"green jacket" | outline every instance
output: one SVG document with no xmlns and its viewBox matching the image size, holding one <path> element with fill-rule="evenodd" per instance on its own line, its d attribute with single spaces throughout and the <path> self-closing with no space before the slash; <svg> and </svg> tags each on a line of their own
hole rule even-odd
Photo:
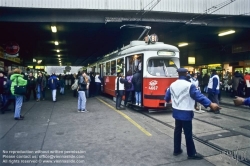
<svg viewBox="0 0 250 166">
<path fill-rule="evenodd" d="M 27 84 L 27 80 L 23 79 L 23 75 L 19 74 L 12 74 L 10 78 L 11 82 L 11 92 L 14 96 L 15 95 L 14 92 L 14 86 L 16 86 L 17 85 L 17 81 L 18 83 L 18 85 L 22 86 L 28 85 Z M 17 79 L 18 77 L 18 80 Z"/>
</svg>

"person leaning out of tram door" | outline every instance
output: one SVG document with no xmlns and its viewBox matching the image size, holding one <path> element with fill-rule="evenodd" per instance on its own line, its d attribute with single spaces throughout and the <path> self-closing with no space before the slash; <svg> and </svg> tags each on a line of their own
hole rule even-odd
<svg viewBox="0 0 250 166">
<path fill-rule="evenodd" d="M 197 78 L 197 73 L 192 74 L 192 77 L 190 79 L 191 83 L 196 87 L 196 89 L 200 90 L 199 86 L 199 82 Z M 197 106 L 197 102 L 195 101 L 194 109 L 195 108 L 196 110 L 200 110 L 199 109 Z"/>
<path fill-rule="evenodd" d="M 21 115 L 21 110 L 23 102 L 23 97 L 24 96 L 15 94 L 15 86 L 19 85 L 20 86 L 26 86 L 27 84 L 27 80 L 23 79 L 23 75 L 21 75 L 21 70 L 17 68 L 13 70 L 13 73 L 10 78 L 11 82 L 11 92 L 15 97 L 16 102 L 15 103 L 15 110 L 14 119 L 17 120 L 23 120 L 24 118 L 25 117 Z"/>
<path fill-rule="evenodd" d="M 213 103 L 197 89 L 195 85 L 194 85 L 186 79 L 188 69 L 183 68 L 179 68 L 177 71 L 179 76 L 179 79 L 172 83 L 168 89 L 167 88 L 166 94 L 164 99 L 168 103 L 172 100 L 172 105 L 173 111 L 172 115 L 175 120 L 174 139 L 174 150 L 173 155 L 175 156 L 179 155 L 183 152 L 181 148 L 181 140 L 182 130 L 183 128 L 186 141 L 186 147 L 187 151 L 188 159 L 198 160 L 204 158 L 199 154 L 197 153 L 195 147 L 192 135 L 192 120 L 194 116 L 193 108 L 194 106 L 194 102 L 196 101 L 200 103 L 205 107 L 209 107 L 213 110 L 217 110 L 221 108 L 215 103 Z"/>
<path fill-rule="evenodd" d="M 142 84 L 142 80 L 141 71 L 139 67 L 138 66 L 138 70 L 137 68 L 135 75 L 134 73 L 132 80 L 132 83 L 134 87 L 136 101 L 136 105 L 141 106 L 141 94 Z"/>
<path fill-rule="evenodd" d="M 36 100 L 36 80 L 34 76 L 33 77 L 33 73 L 29 73 L 28 79 L 26 80 L 28 80 L 27 87 L 27 95 L 26 100 L 29 101 L 30 99 L 31 91 L 33 94 L 34 100 Z"/>
<path fill-rule="evenodd" d="M 133 77 L 132 72 L 133 71 L 129 70 L 126 75 L 127 84 L 126 82 L 125 87 L 125 97 L 124 106 L 127 106 L 127 102 L 129 102 L 133 103 L 134 101 L 135 92 L 134 91 L 134 87 L 132 83 L 132 79 Z"/>
<path fill-rule="evenodd" d="M 117 72 L 117 78 L 115 80 L 115 88 L 116 104 L 116 109 L 119 110 L 123 110 L 126 108 L 121 107 L 122 97 L 123 96 L 125 87 L 124 86 L 127 82 L 127 81 L 124 77 L 122 72 Z"/>
<path fill-rule="evenodd" d="M 43 97 L 42 100 L 45 100 L 45 95 L 46 83 L 46 79 L 40 71 L 38 74 L 38 77 L 36 83 L 37 100 L 38 103 L 41 99 L 41 97 Z"/>
<path fill-rule="evenodd" d="M 211 75 L 210 80 L 209 78 L 208 89 L 208 98 L 214 103 L 220 104 L 219 103 L 218 95 L 220 94 L 220 80 L 215 69 L 213 69 Z M 220 112 L 220 110 L 218 110 L 213 112 L 216 114 L 219 114 Z M 208 112 L 212 112 L 214 110 L 209 109 L 211 110 L 208 110 Z"/>
</svg>

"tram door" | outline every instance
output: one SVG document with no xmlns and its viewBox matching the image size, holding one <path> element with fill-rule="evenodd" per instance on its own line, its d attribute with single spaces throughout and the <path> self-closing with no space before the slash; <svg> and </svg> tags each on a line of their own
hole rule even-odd
<svg viewBox="0 0 250 166">
<path fill-rule="evenodd" d="M 141 85 L 143 82 L 143 68 L 142 64 L 143 56 L 142 54 L 138 54 L 140 55 L 135 55 L 127 56 L 125 60 L 126 64 L 125 62 L 125 75 L 128 75 L 128 73 L 134 75 L 137 71 L 138 70 L 142 71 L 141 72 Z M 144 104 L 142 103 L 143 101 L 143 88 L 141 90 L 141 104 Z M 133 94 L 130 96 L 134 99 L 131 100 L 135 102 L 135 95 Z M 143 87 L 143 85 L 141 86 Z"/>
</svg>

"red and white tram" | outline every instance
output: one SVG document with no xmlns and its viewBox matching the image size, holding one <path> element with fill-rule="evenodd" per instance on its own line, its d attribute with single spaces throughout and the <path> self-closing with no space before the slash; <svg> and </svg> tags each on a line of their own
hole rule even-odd
<svg viewBox="0 0 250 166">
<path fill-rule="evenodd" d="M 164 102 L 165 91 L 170 85 L 173 82 L 178 78 L 177 68 L 181 67 L 180 66 L 179 55 L 179 49 L 172 45 L 165 44 L 162 42 L 155 42 L 147 43 L 144 41 L 131 41 L 130 44 L 116 51 L 104 56 L 103 58 L 90 66 L 90 67 L 94 67 L 96 72 L 100 72 L 100 74 L 103 78 L 103 85 L 102 92 L 111 95 L 115 98 L 115 83 L 116 73 L 119 69 L 126 77 L 126 73 L 130 70 L 133 71 L 140 65 L 142 73 L 142 77 L 143 83 L 141 92 L 142 96 L 141 97 L 142 101 L 141 106 L 147 109 L 161 109 L 166 107 L 165 100 Z"/>
</svg>

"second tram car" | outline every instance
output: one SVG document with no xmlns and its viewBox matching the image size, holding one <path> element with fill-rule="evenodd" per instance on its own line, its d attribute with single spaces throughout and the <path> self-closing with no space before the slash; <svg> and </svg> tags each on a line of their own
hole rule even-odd
<svg viewBox="0 0 250 166">
<path fill-rule="evenodd" d="M 100 73 L 100 74 L 103 79 L 103 85 L 102 92 L 110 95 L 115 97 L 115 80 L 118 72 L 122 72 L 126 77 L 128 70 L 133 72 L 138 69 L 141 70 L 142 81 L 141 98 L 141 107 L 144 107 L 146 109 L 162 109 L 166 107 L 165 100 L 164 102 L 165 91 L 170 85 L 173 82 L 178 78 L 177 70 L 180 66 L 179 55 L 179 49 L 172 45 L 165 44 L 161 42 L 146 43 L 145 41 L 131 41 L 130 44 L 116 51 L 104 56 L 103 58 L 90 66 L 90 67 L 95 68 L 95 71 Z M 136 105 L 131 103 L 129 104 Z"/>
</svg>

